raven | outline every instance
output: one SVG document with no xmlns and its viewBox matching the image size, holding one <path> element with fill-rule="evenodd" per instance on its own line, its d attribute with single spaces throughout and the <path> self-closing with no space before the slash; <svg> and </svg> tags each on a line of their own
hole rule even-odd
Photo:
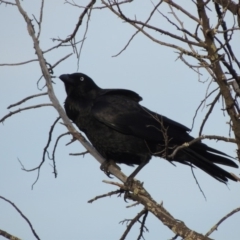
<svg viewBox="0 0 240 240">
<path fill-rule="evenodd" d="M 225 183 L 230 179 L 234 181 L 238 181 L 235 176 L 219 167 L 215 163 L 237 168 L 237 164 L 231 160 L 227 154 L 210 147 L 201 142 L 197 142 L 187 147 L 180 149 L 176 154 L 173 159 L 169 157 L 177 146 L 190 142 L 195 139 L 188 134 L 190 129 L 181 124 L 166 117 L 153 112 L 139 104 L 142 99 L 138 94 L 130 90 L 122 89 L 102 89 L 96 85 L 92 79 L 83 73 L 75 73 L 71 74 L 64 74 L 59 77 L 64 83 L 67 96 L 64 106 L 67 115 L 77 126 L 80 130 L 84 132 L 90 141 L 100 154 L 105 158 L 107 162 L 123 163 L 131 166 L 135 165 L 139 165 L 133 173 L 128 177 L 132 179 L 139 171 L 144 166 L 148 163 L 152 156 L 157 156 L 166 159 L 171 162 L 173 161 L 188 165 L 192 167 L 193 165 L 201 169 L 219 181 Z"/>
</svg>

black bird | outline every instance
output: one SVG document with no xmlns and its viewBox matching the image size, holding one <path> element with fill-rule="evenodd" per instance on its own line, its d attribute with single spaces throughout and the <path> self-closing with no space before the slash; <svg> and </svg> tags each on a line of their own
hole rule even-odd
<svg viewBox="0 0 240 240">
<path fill-rule="evenodd" d="M 156 156 L 191 166 L 195 166 L 201 169 L 219 181 L 225 183 L 230 179 L 237 182 L 237 177 L 217 166 L 215 163 L 238 168 L 237 164 L 231 160 L 229 156 L 222 152 L 207 146 L 201 142 L 196 143 L 180 150 L 176 154 L 173 159 L 169 157 L 177 146 L 189 142 L 194 139 L 188 133 L 189 129 L 183 125 L 168 118 L 151 111 L 139 104 L 142 99 L 138 94 L 132 91 L 123 89 L 102 89 L 96 85 L 92 79 L 83 73 L 74 73 L 72 74 L 64 74 L 59 77 L 64 83 L 67 95 L 65 103 L 65 108 L 67 116 L 75 123 L 80 130 L 84 132 L 92 144 L 107 161 L 112 161 L 116 163 L 123 163 L 129 165 L 139 165 L 137 169 L 130 175 L 131 180 L 142 167 L 148 163 L 152 156 Z"/>
</svg>

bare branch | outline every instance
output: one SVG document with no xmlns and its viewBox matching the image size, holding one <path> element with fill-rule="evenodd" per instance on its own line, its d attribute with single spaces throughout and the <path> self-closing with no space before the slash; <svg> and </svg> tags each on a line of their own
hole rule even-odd
<svg viewBox="0 0 240 240">
<path fill-rule="evenodd" d="M 144 229 L 147 231 L 148 231 L 147 227 L 145 225 L 146 219 L 148 215 L 148 212 L 147 209 L 143 216 L 143 219 L 141 223 L 140 232 L 138 237 L 137 240 L 140 240 L 142 237 L 144 239 L 143 235 Z"/>
<path fill-rule="evenodd" d="M 64 133 L 59 136 L 58 137 L 55 142 L 52 154 L 52 158 L 51 158 L 53 162 L 53 170 L 56 178 L 57 174 L 56 166 L 55 162 L 56 164 L 55 159 L 55 152 L 59 141 L 62 137 L 70 134 L 70 132 L 65 132 L 67 133 Z"/>
<path fill-rule="evenodd" d="M 0 229 L 0 236 L 4 236 L 3 237 L 8 239 L 11 240 L 22 240 L 20 238 L 16 237 L 11 234 L 10 234 L 7 232 Z"/>
<path fill-rule="evenodd" d="M 48 149 L 49 146 L 51 141 L 52 135 L 53 130 L 57 122 L 59 121 L 60 117 L 58 117 L 54 122 L 50 129 L 49 134 L 48 142 L 47 143 L 45 147 L 44 148 L 43 153 L 42 160 L 38 166 L 34 168 L 30 169 L 26 169 L 23 164 L 22 164 L 20 160 L 19 161 L 22 167 L 22 171 L 23 170 L 27 172 L 29 172 L 37 170 L 37 175 L 36 179 L 33 183 L 32 186 L 32 190 L 35 184 L 36 184 L 38 180 L 40 175 L 40 171 L 41 167 L 45 161 L 45 157 L 46 153 L 48 153 L 47 149 Z M 53 162 L 54 166 L 53 164 L 55 178 L 57 177 L 57 173 L 55 164 L 55 160 L 53 160 Z M 51 158 L 48 155 L 49 159 Z"/>
<path fill-rule="evenodd" d="M 38 167 L 27 171 L 33 171 L 37 169 L 38 168 L 40 168 L 45 161 L 45 157 L 47 152 L 47 150 L 51 142 L 52 136 L 52 135 L 54 128 L 59 120 L 60 120 L 60 117 L 58 117 L 53 123 L 51 127 L 50 128 L 48 140 L 46 146 L 44 148 L 43 153 L 42 160 Z M 56 168 L 54 166 L 54 171 L 55 179 L 57 176 Z M 55 166 L 55 160 L 53 160 L 54 165 Z"/>
<path fill-rule="evenodd" d="M 224 12 L 221 12 L 221 10 L 218 4 L 216 3 L 215 2 L 215 7 L 219 20 L 219 25 L 221 25 L 224 32 L 223 35 L 225 42 L 225 43 L 230 54 L 233 60 L 237 63 L 238 67 L 240 67 L 240 64 L 235 55 L 229 43 L 230 39 L 228 41 L 228 36 L 226 30 L 227 32 L 227 25 L 225 21 L 224 20 L 225 14 L 227 10 L 227 6 L 225 7 Z M 217 29 L 217 26 L 214 28 Z"/>
<path fill-rule="evenodd" d="M 112 57 L 116 57 L 120 55 L 125 49 L 126 51 L 126 49 L 129 45 L 130 43 L 133 39 L 140 31 L 141 30 L 137 30 L 132 36 L 127 43 L 123 49 L 117 54 L 112 56 Z M 144 25 L 142 25 L 141 29 L 143 29 L 145 25 L 149 22 L 152 17 L 154 13 L 162 2 L 163 1 L 159 1 L 159 3 L 155 6 L 154 7 L 154 8 L 150 14 L 148 18 L 145 22 Z"/>
<path fill-rule="evenodd" d="M 0 6 L 3 2 L 4 3 L 7 5 L 11 5 L 16 6 L 16 4 L 11 2 L 0 0 Z"/>
<path fill-rule="evenodd" d="M 179 10 L 185 14 L 187 16 L 198 23 L 199 24 L 201 23 L 199 19 L 198 19 L 182 7 L 179 5 L 175 3 L 171 0 L 162 0 L 165 2 L 169 4 L 173 7 Z"/>
<path fill-rule="evenodd" d="M 207 51 L 210 58 L 211 63 L 211 67 L 214 73 L 216 81 L 224 98 L 226 106 L 226 109 L 231 119 L 233 126 L 234 133 L 237 141 L 238 149 L 240 149 L 240 126 L 239 122 L 238 115 L 235 108 L 235 101 L 226 82 L 226 77 L 221 65 L 220 64 L 220 59 L 218 54 L 216 45 L 214 41 L 214 36 L 210 26 L 209 19 L 206 12 L 205 7 L 205 2 L 202 0 L 197 0 L 197 7 L 199 15 L 202 21 L 201 25 L 202 25 L 204 35 L 205 39 L 205 43 L 207 44 L 206 51 Z"/>
<path fill-rule="evenodd" d="M 124 220 L 119 223 L 121 223 L 130 222 L 127 226 L 126 230 L 125 231 L 121 237 L 120 240 L 124 240 L 128 234 L 135 223 L 139 221 L 139 220 L 143 215 L 146 216 L 148 212 L 145 208 L 143 210 L 136 215 L 137 216 L 130 220 Z M 142 236 L 143 230 L 142 225 L 141 223 L 140 233 L 137 239 L 139 240 Z M 145 219 L 143 222 L 145 223 Z"/>
<path fill-rule="evenodd" d="M 30 221 L 29 220 L 21 211 L 14 203 L 7 199 L 1 196 L 0 197 L 0 198 L 7 202 L 15 208 L 15 209 L 27 223 L 29 226 L 32 232 L 36 239 L 40 240 L 39 236 L 38 236 L 33 227 Z"/>
<path fill-rule="evenodd" d="M 7 107 L 7 109 L 9 109 L 18 105 L 19 105 L 28 100 L 36 97 L 47 95 L 47 92 L 46 92 L 44 93 L 43 93 L 32 95 L 23 99 L 16 103 L 12 104 Z"/>
<path fill-rule="evenodd" d="M 6 63 L 0 64 L 0 66 L 17 66 L 27 64 L 31 62 L 34 62 L 39 60 L 37 59 L 31 59 L 33 60 L 24 61 L 26 62 L 14 63 Z"/>
<path fill-rule="evenodd" d="M 116 57 L 120 55 L 123 51 L 125 51 L 130 44 L 133 39 L 140 31 L 141 30 L 137 30 L 131 37 L 126 44 L 122 50 L 116 54 L 111 57 Z"/>
<path fill-rule="evenodd" d="M 219 225 L 231 216 L 236 213 L 240 211 L 240 207 L 238 208 L 237 208 L 232 211 L 225 216 L 216 223 L 216 224 L 204 235 L 208 237 L 209 236 L 216 230 L 218 229 Z"/>
<path fill-rule="evenodd" d="M 92 6 L 89 8 L 89 12 L 88 17 L 86 22 L 86 26 L 84 34 L 83 39 L 80 46 L 79 52 L 77 52 L 78 63 L 76 64 L 78 64 L 78 68 L 76 69 L 79 69 L 80 58 L 83 46 L 86 39 L 86 37 L 88 30 L 90 18 L 92 10 L 93 3 Z"/>
<path fill-rule="evenodd" d="M 82 23 L 84 17 L 87 13 L 88 10 L 92 8 L 92 7 L 96 2 L 96 0 L 91 0 L 89 4 L 85 7 L 83 11 L 79 17 L 79 19 L 73 32 L 69 37 L 64 40 L 62 40 L 62 43 L 65 43 L 71 41 L 74 37 L 75 39 L 75 36 L 78 31 L 78 30 Z"/>
<path fill-rule="evenodd" d="M 120 190 L 112 191 L 106 194 L 101 195 L 97 196 L 92 199 L 88 200 L 88 203 L 91 203 L 101 198 L 113 196 L 111 195 L 121 194 L 123 192 L 120 188 Z"/>
<path fill-rule="evenodd" d="M 213 109 L 215 105 L 219 99 L 221 95 L 221 93 L 219 92 L 213 101 L 210 105 L 210 107 L 206 115 L 205 116 L 205 117 L 202 122 L 201 127 L 200 125 L 199 136 L 203 135 L 202 134 L 202 133 L 204 126 L 207 121 L 209 117 L 212 112 Z"/>
<path fill-rule="evenodd" d="M 50 71 L 53 69 L 60 63 L 72 55 L 74 53 L 71 53 L 67 55 L 59 60 L 53 65 L 49 68 L 49 72 Z"/>
<path fill-rule="evenodd" d="M 193 170 L 194 166 L 191 166 L 191 171 L 197 185 L 200 191 L 205 199 L 206 201 L 207 199 L 198 181 L 196 176 L 195 175 L 194 171 Z"/>
<path fill-rule="evenodd" d="M 133 26 L 137 29 L 154 42 L 155 42 L 161 45 L 176 49 L 183 53 L 183 54 L 194 57 L 194 58 L 201 59 L 205 58 L 208 59 L 208 56 L 196 54 L 186 50 L 186 49 L 183 48 L 174 44 L 167 43 L 162 41 L 158 40 L 145 31 L 140 27 L 136 24 L 136 22 L 142 25 L 145 23 L 138 22 L 134 20 L 128 19 L 121 11 L 118 5 L 117 4 L 118 10 L 119 12 L 112 8 L 111 5 L 102 0 L 102 3 L 106 6 L 115 14 L 120 18 L 121 18 Z M 158 29 L 159 32 L 164 31 L 161 33 L 165 33 L 170 36 L 171 34 L 165 31 L 161 30 Z M 181 39 L 181 40 L 185 42 L 187 41 L 179 37 L 175 37 L 179 40 Z M 152 28 L 157 31 L 154 27 Z M 193 42 L 192 43 L 193 45 Z"/>
<path fill-rule="evenodd" d="M 240 11 L 239 4 L 237 4 L 233 1 L 227 0 L 215 0 L 213 1 L 219 4 L 223 7 L 228 9 L 232 14 L 237 15 L 238 20 L 238 24 L 240 28 Z"/>
<path fill-rule="evenodd" d="M 206 96 L 205 97 L 201 102 L 195 112 L 192 122 L 191 130 L 191 132 L 194 126 L 195 119 L 200 108 L 205 101 L 206 103 L 207 98 L 211 96 L 213 93 L 219 89 L 219 87 L 217 88 L 212 91 Z"/>
<path fill-rule="evenodd" d="M 71 153 L 68 155 L 75 156 L 83 156 L 84 158 L 85 154 L 89 153 L 89 151 L 85 151 L 81 153 Z"/>
<path fill-rule="evenodd" d="M 201 136 L 200 136 L 187 143 L 187 142 L 179 146 L 175 149 L 171 155 L 168 155 L 169 158 L 174 158 L 177 152 L 182 149 L 185 148 L 186 148 L 195 143 L 202 140 L 202 139 L 217 140 L 228 142 L 234 143 L 238 142 L 233 138 L 228 138 L 220 136 L 214 135 L 203 135 Z"/>
<path fill-rule="evenodd" d="M 44 4 L 44 0 L 42 0 L 41 3 L 40 13 L 39 22 L 37 22 L 39 27 L 39 30 L 37 35 L 37 39 L 39 39 L 41 32 L 41 28 L 43 16 L 43 10 Z"/>
<path fill-rule="evenodd" d="M 87 7 L 85 6 L 81 6 L 77 4 L 73 1 L 72 2 L 74 3 L 69 2 L 71 1 L 65 0 L 65 4 L 66 3 L 75 7 L 81 8 L 85 9 Z M 117 4 L 119 5 L 129 3 L 134 1 L 132 0 L 126 0 L 119 2 L 115 3 L 111 3 L 111 6 L 115 6 Z M 108 8 L 105 6 L 101 6 L 97 7 L 92 7 L 93 11 L 95 9 L 101 10 L 102 9 Z"/>
<path fill-rule="evenodd" d="M 134 203 L 130 205 L 126 206 L 126 208 L 129 208 L 139 205 L 139 202 L 135 202 L 137 203 Z"/>
<path fill-rule="evenodd" d="M 204 45 L 204 43 L 202 42 L 199 43 L 193 42 L 178 36 L 162 29 L 158 28 L 143 22 L 135 20 L 130 19 L 125 16 L 120 9 L 118 5 L 117 5 L 120 17 L 131 24 L 132 25 L 137 28 L 138 28 L 137 24 L 155 31 L 166 35 L 174 39 L 176 39 L 185 43 L 186 43 L 200 47 L 203 47 Z M 161 0 L 159 4 L 155 6 L 154 11 L 156 10 L 161 3 Z M 143 32 L 143 28 L 140 28 L 139 31 Z M 150 15 L 151 18 L 151 16 L 154 12 L 153 11 Z"/>
<path fill-rule="evenodd" d="M 42 107 L 51 106 L 52 108 L 53 104 L 47 103 L 46 104 L 42 104 L 30 106 L 29 107 L 21 108 L 15 111 L 9 112 L 9 114 L 5 115 L 1 120 L 0 118 L 0 123 L 5 121 L 5 120 L 13 115 L 21 112 L 22 111 L 33 109 Z"/>
</svg>

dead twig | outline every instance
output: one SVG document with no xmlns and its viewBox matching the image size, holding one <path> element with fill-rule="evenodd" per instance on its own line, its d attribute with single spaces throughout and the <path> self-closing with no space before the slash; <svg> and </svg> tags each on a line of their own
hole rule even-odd
<svg viewBox="0 0 240 240">
<path fill-rule="evenodd" d="M 176 148 L 172 153 L 172 154 L 167 157 L 172 158 L 174 158 L 177 152 L 182 149 L 185 148 L 186 148 L 195 143 L 202 140 L 202 139 L 217 140 L 223 141 L 227 142 L 236 143 L 236 139 L 232 138 L 230 138 L 214 135 L 204 135 L 200 136 L 196 138 L 189 142 L 184 143 Z"/>
<path fill-rule="evenodd" d="M 40 239 L 33 227 L 30 221 L 22 212 L 14 203 L 4 197 L 0 196 L 0 198 L 7 202 L 15 208 L 15 209 L 27 223 L 29 226 L 32 232 L 36 239 L 40 240 Z"/>
<path fill-rule="evenodd" d="M 199 136 L 203 135 L 202 134 L 202 133 L 204 126 L 206 123 L 209 117 L 212 112 L 215 105 L 219 99 L 221 95 L 221 92 L 219 92 L 213 101 L 210 105 L 210 107 L 206 115 L 205 116 L 205 117 L 202 122 L 201 127 L 200 125 Z"/>
<path fill-rule="evenodd" d="M 85 151 L 81 153 L 69 153 L 70 156 L 83 156 L 84 158 L 85 154 L 89 153 L 89 151 Z"/>
<path fill-rule="evenodd" d="M 17 66 L 27 64 L 31 62 L 34 62 L 39 60 L 37 59 L 34 59 L 30 60 L 18 63 L 4 63 L 0 64 L 0 66 Z"/>
<path fill-rule="evenodd" d="M 54 128 L 59 120 L 60 120 L 60 117 L 58 117 L 53 123 L 51 127 L 50 128 L 48 140 L 46 145 L 43 150 L 43 154 L 41 163 L 39 165 L 37 168 L 40 168 L 45 161 L 46 152 L 47 154 L 48 152 L 47 150 L 51 142 L 52 136 L 52 135 Z M 57 176 L 57 172 L 55 166 L 55 159 L 53 160 L 54 168 L 54 173 L 56 179 Z M 36 170 L 36 168 L 33 169 Z M 30 171 L 32 170 L 27 170 Z"/>
<path fill-rule="evenodd" d="M 220 88 L 219 87 L 217 88 L 212 91 L 206 96 L 205 97 L 201 102 L 197 108 L 194 115 L 192 122 L 191 130 L 191 132 L 194 126 L 195 120 L 198 112 L 204 102 L 206 102 L 206 101 L 208 98 L 209 97 L 216 91 Z"/>
<path fill-rule="evenodd" d="M 217 229 L 222 222 L 223 222 L 231 216 L 236 213 L 240 211 L 240 207 L 238 208 L 237 208 L 232 211 L 225 216 L 216 223 L 205 235 L 207 237 L 212 234 L 216 229 L 217 231 Z"/>
<path fill-rule="evenodd" d="M 5 120 L 13 115 L 21 112 L 22 111 L 33 109 L 42 107 L 51 106 L 52 108 L 53 104 L 47 103 L 46 104 L 42 104 L 30 106 L 29 107 L 21 108 L 15 111 L 9 112 L 9 114 L 5 115 L 1 120 L 0 118 L 0 122 L 4 122 Z"/>
<path fill-rule="evenodd" d="M 127 222 L 127 227 L 125 231 L 121 237 L 120 240 L 124 240 L 136 222 L 140 222 L 139 218 L 140 219 L 144 215 L 142 223 L 141 221 L 140 233 L 137 239 L 141 239 L 143 232 L 144 226 L 147 229 L 144 225 L 145 225 L 145 223 L 148 212 L 146 208 L 145 208 L 140 212 L 132 219 L 126 219 L 122 221 L 119 222 L 122 224 L 126 222 Z"/>
<path fill-rule="evenodd" d="M 53 69 L 60 63 L 72 55 L 74 53 L 71 53 L 67 55 L 59 60 L 53 65 L 49 68 L 49 72 L 50 71 Z"/>
<path fill-rule="evenodd" d="M 17 6 L 15 5 L 17 4 L 6 1 L 0 0 L 0 4 L 5 3 L 6 5 L 10 5 Z"/>
<path fill-rule="evenodd" d="M 127 43 L 122 50 L 118 53 L 112 56 L 112 57 L 116 57 L 120 55 L 124 50 L 126 50 L 130 43 L 133 39 L 140 31 L 141 30 L 137 30 L 131 37 Z M 163 2 L 161 1 L 160 0 L 158 4 L 157 4 L 149 15 L 148 19 L 145 21 L 144 25 L 142 25 L 141 29 L 143 29 L 146 24 L 150 21 L 154 13 L 160 5 Z"/>
<path fill-rule="evenodd" d="M 195 167 L 191 165 L 191 171 L 197 185 L 200 191 L 205 199 L 206 201 L 207 199 L 199 183 L 195 174 L 193 170 L 194 168 Z"/>
<path fill-rule="evenodd" d="M 7 107 L 7 109 L 9 109 L 18 105 L 19 105 L 28 100 L 36 97 L 47 95 L 47 92 L 43 93 L 42 93 L 29 96 L 23 99 L 16 103 L 12 104 Z"/>
<path fill-rule="evenodd" d="M 101 195 L 97 196 L 92 199 L 88 200 L 88 203 L 91 203 L 101 198 L 108 197 L 113 196 L 111 195 L 121 194 L 122 192 L 121 188 L 120 190 L 112 191 L 106 194 Z"/>
</svg>

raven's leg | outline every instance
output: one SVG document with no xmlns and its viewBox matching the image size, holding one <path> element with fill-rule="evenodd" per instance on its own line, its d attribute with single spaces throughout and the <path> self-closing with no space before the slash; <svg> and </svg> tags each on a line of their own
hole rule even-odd
<svg viewBox="0 0 240 240">
<path fill-rule="evenodd" d="M 132 183 L 134 178 L 140 171 L 149 161 L 151 159 L 144 159 L 146 160 L 142 161 L 140 165 L 131 173 L 127 179 L 127 181 L 125 183 L 126 186 L 131 186 Z"/>
<path fill-rule="evenodd" d="M 122 169 L 112 160 L 107 160 L 107 159 L 100 165 L 100 169 L 110 178 L 112 178 L 111 175 L 111 174 L 108 169 L 109 169 L 109 166 L 112 165 L 113 165 L 120 170 Z"/>
</svg>

